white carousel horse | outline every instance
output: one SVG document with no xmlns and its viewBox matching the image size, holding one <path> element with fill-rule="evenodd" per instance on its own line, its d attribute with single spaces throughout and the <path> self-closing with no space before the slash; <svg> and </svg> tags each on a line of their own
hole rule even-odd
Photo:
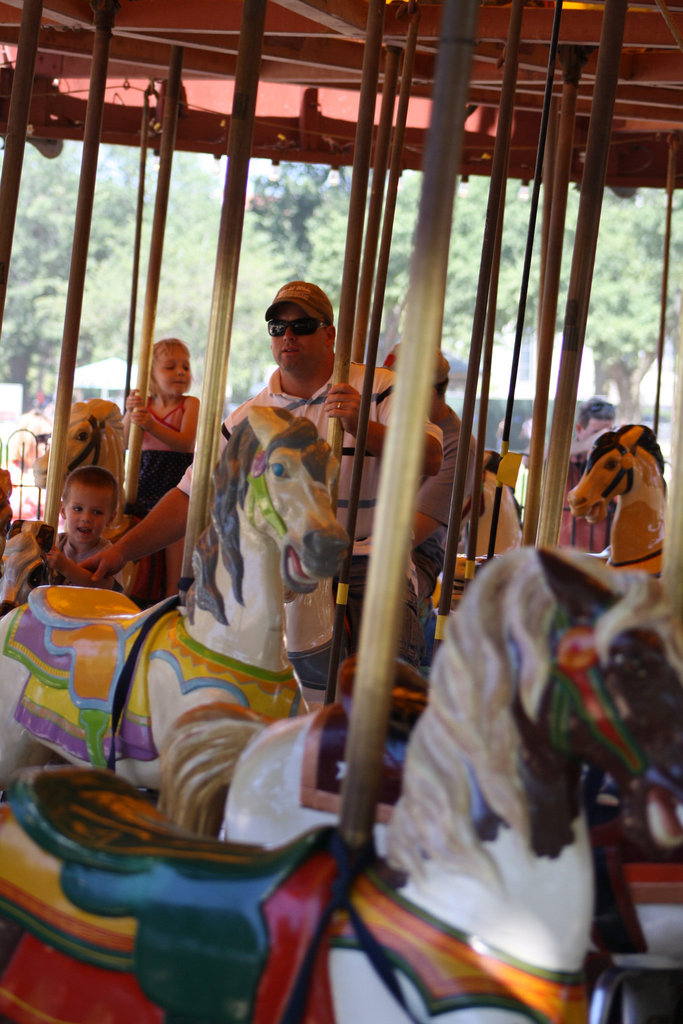
<svg viewBox="0 0 683 1024">
<path fill-rule="evenodd" d="M 29 602 L 0 621 L 0 703 L 4 712 L 0 726 L 0 788 L 18 766 L 45 763 L 52 749 L 76 764 L 113 764 L 112 733 L 119 772 L 137 785 L 158 789 L 158 751 L 168 727 L 181 712 L 210 700 L 227 700 L 273 719 L 307 710 L 285 654 L 283 637 L 284 589 L 304 592 L 313 589 L 320 578 L 333 574 L 347 544 L 346 534 L 337 523 L 331 507 L 329 491 L 337 463 L 309 420 L 259 407 L 236 430 L 217 467 L 210 525 L 199 538 L 193 557 L 195 581 L 189 591 L 186 611 L 163 603 L 143 613 L 124 596 L 90 588 L 46 587 L 31 591 Z M 128 679 L 134 680 L 123 707 Z"/>
<path fill-rule="evenodd" d="M 75 402 L 71 408 L 67 442 L 66 475 L 80 465 L 99 465 L 109 470 L 119 484 L 119 499 L 116 516 L 105 536 L 113 535 L 128 523 L 122 514 L 123 504 L 124 455 L 125 451 L 122 413 L 114 402 L 102 399 L 92 399 L 85 402 Z M 46 487 L 49 452 L 33 462 L 33 475 L 37 486 L 42 489 Z"/>
<path fill-rule="evenodd" d="M 53 544 L 54 528 L 41 521 L 15 520 L 10 527 L 2 556 L 0 571 L 0 617 L 27 601 L 31 590 L 49 582 L 49 568 L 46 556 Z"/>
<path fill-rule="evenodd" d="M 617 430 L 604 433 L 597 439 L 590 452 L 585 472 L 577 485 L 568 495 L 568 503 L 573 515 L 594 523 L 604 519 L 610 501 L 616 497 L 616 511 L 611 528 L 608 564 L 617 569 L 641 569 L 654 575 L 661 573 L 666 503 L 666 484 L 664 478 L 664 460 L 655 436 L 651 429 L 643 425 L 626 425 Z"/>
<path fill-rule="evenodd" d="M 62 875 L 61 914 L 50 914 L 49 888 L 36 897 L 31 843 L 10 818 L 0 829 L 3 911 L 41 936 L 64 977 L 96 972 L 95 990 L 122 989 L 122 970 L 135 971 L 144 993 L 138 1020 L 153 1002 L 184 1022 L 219 1019 L 227 1024 L 426 1022 L 480 1024 L 586 1021 L 583 967 L 593 910 L 589 838 L 580 796 L 582 763 L 609 773 L 621 789 L 625 824 L 633 838 L 670 852 L 683 844 L 683 632 L 667 607 L 659 581 L 642 574 L 614 574 L 584 556 L 523 549 L 492 561 L 468 590 L 434 662 L 427 705 L 410 737 L 402 791 L 388 827 L 388 862 L 373 861 L 371 849 L 351 857 L 332 829 L 309 832 L 288 846 L 267 849 L 200 839 L 175 828 L 137 792 L 110 773 L 66 769 L 22 774 L 10 790 L 10 803 L 20 825 L 48 854 L 38 850 L 47 874 Z M 0 1013 L 33 997 L 15 974 L 0 982 Z M 40 976 L 47 951 L 34 942 L 21 961 L 28 977 Z M 60 1017 L 60 993 L 42 994 L 41 1017 Z M 112 919 L 121 915 L 126 932 L 111 938 Z M 81 1024 L 86 1010 L 82 1001 L 70 1020 Z"/>
</svg>

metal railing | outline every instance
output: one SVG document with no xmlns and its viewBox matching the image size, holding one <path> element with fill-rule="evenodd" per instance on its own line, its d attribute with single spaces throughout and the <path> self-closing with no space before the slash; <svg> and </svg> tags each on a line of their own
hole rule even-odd
<svg viewBox="0 0 683 1024">
<path fill-rule="evenodd" d="M 2 466 L 9 471 L 12 484 L 12 493 L 10 499 L 14 519 L 38 520 L 42 518 L 43 500 L 43 492 L 35 483 L 32 471 L 34 461 L 47 452 L 51 434 L 35 434 L 29 429 L 24 427 L 17 429 L 10 434 L 4 446 L 0 440 L 0 459 Z"/>
</svg>

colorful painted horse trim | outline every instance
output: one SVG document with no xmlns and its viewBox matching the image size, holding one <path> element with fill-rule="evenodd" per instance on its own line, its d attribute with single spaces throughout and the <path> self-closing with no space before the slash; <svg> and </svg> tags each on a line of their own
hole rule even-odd
<svg viewBox="0 0 683 1024">
<path fill-rule="evenodd" d="M 54 587 L 32 591 L 28 605 L 18 611 L 6 638 L 3 653 L 19 662 L 30 672 L 15 712 L 15 719 L 38 738 L 94 765 L 104 767 L 111 744 L 111 722 L 117 681 L 149 613 L 130 614 L 131 604 L 125 597 L 101 591 L 94 609 L 91 589 Z M 180 612 L 173 610 L 160 617 L 140 648 L 134 673 L 134 681 L 122 715 L 115 740 L 117 757 L 131 757 L 143 761 L 159 757 L 151 732 L 147 680 L 149 664 L 158 657 L 173 669 L 183 695 L 206 685 L 225 690 L 230 700 L 270 718 L 297 714 L 301 694 L 291 668 L 275 673 L 251 666 L 212 651 L 189 636 Z M 102 658 L 92 654 L 94 649 L 106 650 L 110 656 Z"/>
<path fill-rule="evenodd" d="M 36 936 L 67 955 L 109 970 L 132 971 L 134 942 L 137 925 L 135 919 L 97 917 L 79 909 L 65 897 L 60 881 L 62 862 L 32 843 L 27 855 L 27 837 L 14 818 L 8 805 L 0 806 L 0 830 L 4 850 L 9 854 L 0 860 L 0 913 L 9 916 Z M 26 862 L 28 856 L 30 860 L 30 871 Z"/>
<path fill-rule="evenodd" d="M 379 944 L 383 946 L 394 968 L 409 977 L 417 989 L 430 1017 L 454 1010 L 495 1008 L 519 1012 L 542 1024 L 585 1024 L 587 1008 L 583 974 L 540 970 L 476 942 L 464 932 L 447 926 L 405 900 L 371 868 L 357 878 L 350 896 L 353 906 Z M 325 894 L 334 877 L 334 862 L 322 852 L 297 869 L 266 901 L 263 907 L 271 938 L 271 956 L 260 981 L 253 1020 L 255 1024 L 265 1024 L 280 1017 L 272 1012 L 275 1006 L 283 1010 L 290 993 L 282 978 L 295 978 L 302 953 L 301 941 L 305 947 L 325 902 Z M 321 944 L 313 970 L 303 1024 L 321 1024 L 334 1018 L 325 944 Z M 332 949 L 362 949 L 346 912 L 336 912 L 327 935 Z M 291 920 L 292 907 L 306 907 L 310 917 Z M 288 929 L 291 941 L 278 941 Z M 277 959 L 272 953 L 277 948 Z"/>
</svg>

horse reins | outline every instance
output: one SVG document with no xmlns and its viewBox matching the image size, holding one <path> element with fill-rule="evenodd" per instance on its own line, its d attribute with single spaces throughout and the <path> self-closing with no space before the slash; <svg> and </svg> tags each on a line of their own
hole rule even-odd
<svg viewBox="0 0 683 1024">
<path fill-rule="evenodd" d="M 82 464 L 90 453 L 94 451 L 93 464 L 98 464 L 101 447 L 103 422 L 99 422 L 92 414 L 87 418 L 92 428 L 91 438 L 80 453 L 67 465 L 67 474 Z"/>
</svg>

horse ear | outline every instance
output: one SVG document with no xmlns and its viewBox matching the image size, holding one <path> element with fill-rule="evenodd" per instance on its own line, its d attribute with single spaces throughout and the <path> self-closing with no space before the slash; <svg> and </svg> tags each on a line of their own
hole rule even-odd
<svg viewBox="0 0 683 1024">
<path fill-rule="evenodd" d="M 36 535 L 37 542 L 43 551 L 47 552 L 52 548 L 54 541 L 54 527 L 46 523 L 41 523 Z"/>
<path fill-rule="evenodd" d="M 17 519 L 12 521 L 8 528 L 7 535 L 7 541 L 16 535 L 16 534 L 21 532 L 23 525 L 25 521 L 21 519 Z"/>
<path fill-rule="evenodd" d="M 583 569 L 577 557 L 546 548 L 537 552 L 547 582 L 559 605 L 565 608 L 573 619 L 580 620 L 591 619 L 616 602 L 617 597 L 610 588 Z M 578 556 L 583 560 L 592 556 Z"/>
<path fill-rule="evenodd" d="M 262 448 L 266 448 L 274 436 L 282 433 L 291 418 L 291 414 L 286 411 L 264 406 L 256 406 L 249 409 L 248 416 L 249 423 Z"/>
</svg>

